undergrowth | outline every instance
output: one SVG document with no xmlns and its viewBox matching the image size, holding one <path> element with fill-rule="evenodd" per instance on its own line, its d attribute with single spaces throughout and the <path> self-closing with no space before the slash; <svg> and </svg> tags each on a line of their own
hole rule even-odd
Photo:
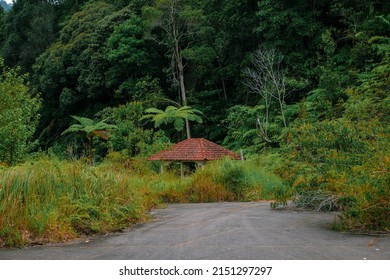
<svg viewBox="0 0 390 280">
<path fill-rule="evenodd" d="M 251 162 L 241 162 L 226 160 L 209 163 L 204 170 L 199 169 L 192 175 L 181 179 L 175 171 L 159 174 L 150 170 L 143 159 L 127 159 L 116 157 L 94 167 L 82 160 L 69 162 L 55 159 L 42 159 L 19 166 L 0 168 L 0 246 L 19 247 L 36 243 L 60 242 L 86 235 L 117 231 L 147 219 L 148 210 L 162 203 L 241 201 L 271 199 L 273 187 L 281 187 L 282 183 L 276 176 L 264 171 Z"/>
<path fill-rule="evenodd" d="M 276 200 L 275 205 L 285 204 L 290 198 L 296 206 L 319 211 L 340 211 L 339 219 L 335 225 L 336 229 L 364 232 L 390 232 L 390 182 L 389 171 L 390 167 L 389 146 L 389 127 L 373 122 L 368 125 L 363 122 L 355 123 L 342 120 L 326 121 L 316 124 L 302 124 L 292 129 L 292 140 L 285 157 L 279 166 L 275 166 L 275 172 L 280 175 L 287 186 L 275 196 Z"/>
</svg>

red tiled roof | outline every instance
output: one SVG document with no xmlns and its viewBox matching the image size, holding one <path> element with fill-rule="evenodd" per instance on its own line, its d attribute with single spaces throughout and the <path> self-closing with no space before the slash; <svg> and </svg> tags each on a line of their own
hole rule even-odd
<svg viewBox="0 0 390 280">
<path fill-rule="evenodd" d="M 191 138 L 178 143 L 172 147 L 155 154 L 148 158 L 148 160 L 188 161 L 193 161 L 216 160 L 225 157 L 230 157 L 236 160 L 240 160 L 240 155 L 237 154 L 221 146 L 203 138 Z"/>
</svg>

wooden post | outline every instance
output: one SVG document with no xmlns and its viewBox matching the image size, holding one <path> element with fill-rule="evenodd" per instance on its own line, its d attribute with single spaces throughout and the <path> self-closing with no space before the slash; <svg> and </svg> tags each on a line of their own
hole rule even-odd
<svg viewBox="0 0 390 280">
<path fill-rule="evenodd" d="M 184 176 L 184 172 L 183 163 L 181 160 L 180 164 L 181 178 L 185 177 Z"/>
<path fill-rule="evenodd" d="M 203 170 L 205 166 L 205 162 L 204 161 L 200 161 L 196 163 L 198 167 L 199 167 Z"/>
<path fill-rule="evenodd" d="M 164 172 L 164 161 L 161 161 L 160 172 L 162 175 Z"/>
</svg>

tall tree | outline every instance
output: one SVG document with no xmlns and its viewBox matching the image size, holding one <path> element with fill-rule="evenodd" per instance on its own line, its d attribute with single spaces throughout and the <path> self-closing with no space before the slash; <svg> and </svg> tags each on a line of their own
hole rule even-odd
<svg viewBox="0 0 390 280">
<path fill-rule="evenodd" d="M 205 15 L 207 26 L 209 30 L 208 34 L 205 38 L 208 47 L 212 48 L 215 54 L 215 59 L 204 78 L 208 84 L 212 84 L 212 87 L 220 92 L 220 99 L 230 100 L 233 102 L 240 102 L 245 101 L 244 91 L 240 91 L 241 86 L 240 75 L 242 68 L 242 63 L 245 59 L 246 54 L 256 49 L 259 43 L 259 35 L 253 32 L 254 28 L 258 23 L 256 13 L 258 9 L 256 0 L 238 1 L 226 0 L 202 1 L 202 7 Z"/>
<path fill-rule="evenodd" d="M 203 17 L 202 11 L 198 6 L 196 1 L 176 0 L 159 0 L 153 2 L 152 6 L 145 6 L 142 13 L 149 24 L 151 38 L 166 46 L 168 50 L 168 54 L 171 59 L 172 63 L 170 70 L 173 86 L 178 85 L 182 106 L 188 106 L 185 77 L 185 70 L 186 62 L 182 52 L 188 49 L 195 42 Z M 191 138 L 191 132 L 188 120 L 185 119 L 187 138 Z"/>
<path fill-rule="evenodd" d="M 152 52 L 147 46 L 143 36 L 143 28 L 142 19 L 138 16 L 134 14 L 131 14 L 126 21 L 115 27 L 113 32 L 107 40 L 106 53 L 108 60 L 112 65 L 107 74 L 107 84 L 115 88 L 116 97 L 121 99 L 127 101 L 132 97 L 138 79 L 150 73 L 151 66 L 150 59 Z"/>
</svg>

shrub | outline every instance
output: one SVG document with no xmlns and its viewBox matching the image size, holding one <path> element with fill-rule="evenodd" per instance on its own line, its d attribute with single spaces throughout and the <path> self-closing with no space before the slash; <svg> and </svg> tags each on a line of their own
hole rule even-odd
<svg viewBox="0 0 390 280">
<path fill-rule="evenodd" d="M 292 131 L 292 142 L 286 154 L 288 170 L 288 175 L 284 178 L 287 183 L 296 206 L 319 210 L 337 210 L 342 211 L 336 228 L 363 231 L 390 231 L 390 199 L 389 158 L 388 127 L 374 120 L 367 122 L 362 121 L 358 123 L 341 119 L 331 121 L 325 121 L 318 123 L 297 125 Z M 281 198 L 277 198 L 276 205 L 286 200 L 285 196 Z"/>
</svg>

